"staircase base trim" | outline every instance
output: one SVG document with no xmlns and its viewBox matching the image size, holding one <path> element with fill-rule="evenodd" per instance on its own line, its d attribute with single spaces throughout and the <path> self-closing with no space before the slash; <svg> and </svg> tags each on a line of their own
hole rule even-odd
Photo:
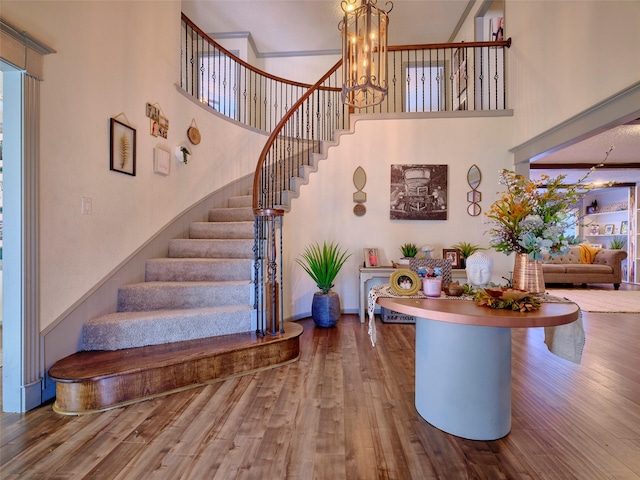
<svg viewBox="0 0 640 480">
<path fill-rule="evenodd" d="M 199 341 L 193 347 L 177 353 L 185 358 L 179 359 L 160 354 L 158 360 L 149 360 L 147 353 L 157 346 L 132 348 L 127 356 L 126 351 L 120 351 L 129 367 L 114 368 L 102 374 L 93 366 L 91 376 L 81 374 L 73 375 L 74 365 L 82 364 L 93 356 L 98 362 L 115 352 L 79 352 L 56 363 L 49 372 L 50 377 L 56 381 L 56 400 L 53 406 L 55 412 L 65 415 L 81 415 L 101 412 L 183 391 L 219 381 L 286 365 L 298 360 L 300 355 L 299 338 L 304 331 L 301 325 L 288 322 L 286 333 L 271 337 L 257 337 L 242 345 L 232 341 L 228 347 L 204 349 Z M 145 361 L 143 366 L 131 367 L 136 364 L 136 356 Z"/>
</svg>

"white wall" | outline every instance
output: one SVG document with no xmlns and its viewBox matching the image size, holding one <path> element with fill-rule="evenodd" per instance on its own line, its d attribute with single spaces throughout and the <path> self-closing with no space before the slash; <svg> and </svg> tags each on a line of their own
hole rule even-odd
<svg viewBox="0 0 640 480">
<path fill-rule="evenodd" d="M 342 136 L 338 147 L 330 148 L 326 159 L 319 162 L 319 173 L 311 175 L 309 184 L 302 187 L 300 197 L 292 201 L 291 211 L 284 217 L 284 236 L 287 249 L 284 260 L 285 318 L 298 318 L 310 315 L 312 297 L 317 287 L 294 260 L 311 242 L 336 241 L 353 254 L 337 277 L 335 290 L 341 295 L 343 311 L 354 312 L 358 310 L 358 269 L 363 261 L 362 248 L 376 246 L 386 264 L 401 257 L 399 246 L 407 241 L 419 245 L 430 244 L 436 247 L 433 257 L 442 258 L 442 249 L 464 240 L 487 247 L 490 239 L 484 234 L 488 227 L 483 222 L 484 216 L 471 217 L 466 212 L 469 187 L 466 180 L 467 171 L 475 163 L 481 169 L 482 179 L 479 189 L 482 193 L 481 208 L 486 212 L 501 187 L 497 182 L 499 170 L 512 167 L 512 155 L 507 151 L 511 143 L 513 117 L 480 118 L 435 118 L 416 120 L 360 120 L 355 125 L 355 133 Z M 426 221 L 390 220 L 390 164 L 448 164 L 449 187 L 448 192 L 449 211 L 447 221 Z M 367 175 L 367 183 L 363 190 L 367 193 L 366 216 L 358 217 L 353 214 L 353 172 L 361 165 Z M 490 251 L 495 263 L 492 281 L 505 283 L 501 276 L 507 276 L 513 265 L 513 257 Z"/>
<path fill-rule="evenodd" d="M 97 283 L 179 213 L 216 189 L 252 172 L 266 137 L 237 127 L 208 113 L 185 98 L 174 86 L 179 77 L 179 57 L 176 53 L 180 29 L 180 2 L 46 1 L 2 1 L 2 16 L 54 48 L 58 53 L 46 56 L 42 89 L 40 198 L 41 330 L 53 322 Z M 137 131 L 137 175 L 133 177 L 109 170 L 109 119 L 123 113 Z M 173 161 L 167 178 L 153 173 L 153 150 L 158 144 L 171 148 L 186 142 L 186 131 L 194 118 L 202 134 L 202 144 L 192 147 L 193 154 L 187 166 Z M 145 102 L 158 103 L 170 122 L 168 139 L 150 136 Z M 81 215 L 81 197 L 91 197 L 93 205 L 93 215 Z"/>
<path fill-rule="evenodd" d="M 617 0 L 603 1 L 578 0 L 566 1 L 524 1 L 506 0 L 505 36 L 514 38 L 508 56 L 510 105 L 515 111 L 514 145 L 518 145 L 551 128 L 640 80 L 640 55 L 636 54 L 640 41 L 640 3 L 636 1 Z"/>
</svg>

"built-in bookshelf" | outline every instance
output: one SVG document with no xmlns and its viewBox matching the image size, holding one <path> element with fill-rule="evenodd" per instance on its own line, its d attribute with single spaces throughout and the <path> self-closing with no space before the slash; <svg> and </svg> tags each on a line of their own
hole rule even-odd
<svg viewBox="0 0 640 480">
<path fill-rule="evenodd" d="M 588 193 L 583 200 L 584 216 L 581 223 L 580 236 L 585 239 L 588 243 L 611 249 L 613 240 L 624 241 L 622 249 L 627 251 L 629 257 L 623 263 L 623 281 L 640 283 L 640 276 L 638 269 L 640 258 L 636 247 L 640 238 L 637 234 L 635 227 L 639 208 L 635 200 L 638 187 L 622 187 L 618 188 L 606 188 L 594 190 Z"/>
</svg>

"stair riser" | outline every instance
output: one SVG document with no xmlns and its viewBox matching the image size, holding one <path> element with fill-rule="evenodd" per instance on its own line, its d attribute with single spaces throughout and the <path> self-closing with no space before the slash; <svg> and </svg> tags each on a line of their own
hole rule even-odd
<svg viewBox="0 0 640 480">
<path fill-rule="evenodd" d="M 139 318 L 134 322 L 125 321 L 127 314 L 112 314 L 107 317 L 114 321 L 95 323 L 88 323 L 83 326 L 83 350 L 115 350 L 212 337 L 229 334 L 246 332 L 251 330 L 251 318 L 252 310 L 248 308 L 238 308 L 237 310 L 227 309 L 223 311 L 212 309 L 201 311 L 190 310 L 171 312 L 164 311 L 162 314 L 152 315 L 145 319 Z"/>
<path fill-rule="evenodd" d="M 228 200 L 228 206 L 229 208 L 252 207 L 252 198 L 251 194 L 246 196 L 242 196 L 230 197 Z"/>
<path fill-rule="evenodd" d="M 167 259 L 156 259 L 146 263 L 145 281 L 183 281 L 187 282 L 202 281 L 239 281 L 244 280 L 251 281 L 253 272 L 253 260 L 245 259 Z"/>
<path fill-rule="evenodd" d="M 195 222 L 190 225 L 190 232 L 189 237 L 192 239 L 254 239 L 254 222 Z"/>
<path fill-rule="evenodd" d="M 203 308 L 218 306 L 231 306 L 250 305 L 252 301 L 252 294 L 253 290 L 251 284 L 239 285 L 237 283 L 213 285 L 208 286 L 204 285 L 193 286 L 187 285 L 168 285 L 164 283 L 148 282 L 142 285 L 125 285 L 118 291 L 118 304 L 117 308 L 119 312 L 151 311 L 158 310 Z"/>
<path fill-rule="evenodd" d="M 221 208 L 211 209 L 209 212 L 208 220 L 212 222 L 226 222 L 249 221 L 254 221 L 255 216 L 251 207 L 242 207 L 240 208 Z"/>
<path fill-rule="evenodd" d="M 242 258 L 249 259 L 254 257 L 253 250 L 254 240 L 218 240 L 196 239 L 175 239 L 169 241 L 169 257 L 176 258 Z"/>
</svg>

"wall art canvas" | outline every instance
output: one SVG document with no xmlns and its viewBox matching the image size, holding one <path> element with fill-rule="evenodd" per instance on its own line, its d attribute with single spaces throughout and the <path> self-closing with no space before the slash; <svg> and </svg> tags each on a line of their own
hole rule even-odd
<svg viewBox="0 0 640 480">
<path fill-rule="evenodd" d="M 391 164 L 390 205 L 390 219 L 395 220 L 446 220 L 448 208 L 447 192 L 448 188 L 448 165 L 396 164 Z"/>
</svg>

